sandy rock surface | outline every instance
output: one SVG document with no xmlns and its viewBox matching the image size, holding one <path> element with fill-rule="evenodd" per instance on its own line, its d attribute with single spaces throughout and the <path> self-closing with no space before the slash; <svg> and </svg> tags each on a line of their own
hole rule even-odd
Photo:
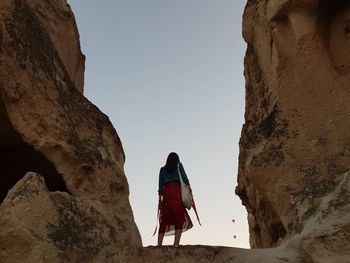
<svg viewBox="0 0 350 263">
<path fill-rule="evenodd" d="M 125 235 L 126 226 L 124 222 L 116 219 L 113 213 L 113 208 L 107 209 L 103 202 L 95 198 L 84 198 L 74 197 L 64 192 L 50 192 L 47 188 L 43 177 L 35 173 L 29 172 L 11 189 L 0 207 L 0 222 L 1 226 L 0 233 L 0 259 L 7 263 L 16 262 L 34 263 L 39 262 L 104 262 L 108 255 L 117 248 L 127 247 L 129 240 L 120 239 L 120 235 Z"/>
<path fill-rule="evenodd" d="M 0 221 L 9 228 L 0 227 L 0 245 L 7 244 L 11 252 L 0 251 L 0 262 L 9 262 L 15 251 L 34 251 L 28 254 L 27 262 L 49 262 L 45 258 L 61 254 L 68 259 L 64 262 L 76 262 L 77 254 L 85 254 L 89 260 L 119 244 L 126 246 L 141 246 L 141 239 L 134 221 L 128 198 L 129 190 L 123 167 L 125 158 L 120 140 L 108 117 L 82 95 L 83 88 L 84 58 L 80 50 L 79 38 L 74 16 L 68 4 L 63 0 L 52 1 L 40 0 L 2 0 L 0 4 L 0 170 L 0 201 L 6 200 L 0 205 Z M 35 198 L 25 204 L 9 202 L 5 198 L 9 190 L 24 177 L 26 172 L 35 172 L 42 175 L 49 192 L 62 192 L 53 194 L 43 193 L 42 203 Z M 72 216 L 89 238 L 97 237 L 93 250 L 89 245 L 69 244 L 65 247 L 65 241 L 52 241 L 50 247 L 43 236 L 48 232 L 48 221 L 36 221 L 33 216 L 49 220 L 56 233 L 65 232 L 73 243 L 79 233 L 72 231 L 66 225 Z M 76 216 L 68 211 L 77 209 L 82 213 Z M 90 220 L 94 215 L 96 219 L 91 224 L 79 221 Z M 57 212 L 64 217 L 57 221 Z M 39 232 L 30 232 L 37 227 Z M 22 211 L 21 207 L 31 208 Z"/>
<path fill-rule="evenodd" d="M 79 37 L 73 14 L 65 0 L 1 0 L 0 8 L 0 262 L 13 263 L 51 262 L 108 263 L 126 262 L 139 263 L 175 262 L 278 263 L 350 263 L 350 105 L 349 101 L 350 65 L 350 8 L 346 1 L 306 0 L 249 0 L 244 15 L 243 33 L 248 46 L 245 64 L 246 90 L 246 122 L 242 131 L 237 193 L 241 198 L 248 211 L 252 249 L 202 246 L 158 247 L 143 248 L 128 199 L 129 191 L 123 167 L 125 158 L 121 142 L 107 116 L 83 96 L 84 57 L 80 50 Z"/>
<path fill-rule="evenodd" d="M 350 202 L 349 174 L 350 164 L 350 50 L 350 6 L 348 1 L 320 1 L 308 0 L 292 1 L 272 0 L 270 1 L 249 1 L 244 14 L 243 33 L 248 46 L 245 61 L 246 93 L 246 105 L 245 122 L 240 143 L 239 177 L 236 192 L 241 198 L 249 213 L 250 239 L 252 247 L 258 248 L 275 246 L 286 240 L 301 237 L 301 249 L 310 256 L 310 262 L 350 262 L 349 250 L 350 242 L 349 222 Z"/>
</svg>

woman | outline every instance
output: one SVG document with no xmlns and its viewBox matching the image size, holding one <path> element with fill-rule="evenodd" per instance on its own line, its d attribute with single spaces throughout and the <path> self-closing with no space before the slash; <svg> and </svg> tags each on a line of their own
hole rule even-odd
<svg viewBox="0 0 350 263">
<path fill-rule="evenodd" d="M 182 232 L 192 228 L 193 225 L 189 216 L 182 202 L 181 195 L 181 189 L 179 176 L 177 167 L 179 167 L 182 178 L 185 184 L 190 185 L 186 174 L 177 154 L 173 152 L 168 155 L 168 157 L 165 166 L 160 169 L 159 178 L 159 197 L 160 213 L 158 239 L 158 246 L 161 246 L 165 235 L 175 235 L 174 242 L 175 247 L 179 245 Z"/>
</svg>

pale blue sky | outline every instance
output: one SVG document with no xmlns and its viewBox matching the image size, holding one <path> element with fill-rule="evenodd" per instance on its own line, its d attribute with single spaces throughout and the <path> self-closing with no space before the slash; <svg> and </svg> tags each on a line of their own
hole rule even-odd
<svg viewBox="0 0 350 263">
<path fill-rule="evenodd" d="M 195 226 L 182 236 L 182 244 L 198 244 L 249 247 L 246 212 L 239 199 L 234 193 L 237 179 L 238 143 L 244 115 L 244 93 L 243 58 L 246 46 L 241 36 L 241 21 L 246 0 L 69 0 L 76 17 L 81 39 L 82 50 L 86 56 L 85 95 L 105 113 L 109 116 L 122 141 L 126 156 L 125 172 L 130 186 L 130 199 L 136 221 L 143 239 L 144 246 L 156 245 L 156 237 L 151 238 L 156 222 L 158 172 L 170 151 L 177 151 L 190 180 L 203 226 L 198 226 L 193 211 L 189 212 Z M 173 237 L 165 239 L 165 244 L 172 244 Z M 236 219 L 236 223 L 232 223 L 232 218 Z"/>
</svg>

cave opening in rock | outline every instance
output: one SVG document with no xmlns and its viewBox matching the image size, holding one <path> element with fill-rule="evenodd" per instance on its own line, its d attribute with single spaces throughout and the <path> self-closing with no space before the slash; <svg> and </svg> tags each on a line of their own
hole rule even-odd
<svg viewBox="0 0 350 263">
<path fill-rule="evenodd" d="M 62 175 L 58 173 L 55 167 L 43 154 L 36 150 L 30 145 L 24 142 L 20 136 L 13 127 L 8 117 L 4 106 L 0 102 L 0 203 L 4 200 L 9 190 L 24 176 L 26 172 L 35 172 L 42 175 L 44 178 L 47 186 L 50 191 L 61 191 L 68 192 L 64 181 Z"/>
<path fill-rule="evenodd" d="M 319 4 L 319 19 L 321 23 L 323 28 L 328 28 L 332 20 L 337 14 L 350 6 L 350 2 L 347 0 L 340 0 L 336 1 L 328 0 L 321 0 Z"/>
</svg>

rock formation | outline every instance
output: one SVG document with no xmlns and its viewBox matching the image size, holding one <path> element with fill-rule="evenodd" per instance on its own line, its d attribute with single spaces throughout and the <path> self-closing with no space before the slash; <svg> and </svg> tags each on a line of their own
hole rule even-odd
<svg viewBox="0 0 350 263">
<path fill-rule="evenodd" d="M 236 192 L 241 198 L 248 211 L 251 246 L 257 248 L 271 247 L 279 244 L 283 241 L 300 237 L 302 251 L 309 255 L 311 262 L 350 262 L 350 223 L 349 219 L 350 205 L 350 46 L 350 1 L 312 0 L 262 0 L 260 1 L 248 1 L 244 15 L 243 30 L 244 37 L 248 45 L 245 61 L 246 93 L 246 106 L 245 121 L 240 142 L 239 177 Z"/>
<path fill-rule="evenodd" d="M 104 262 L 110 263 L 123 262 L 143 263 L 172 262 L 299 263 L 350 263 L 350 136 L 350 105 L 347 101 L 350 81 L 350 8 L 346 1 L 316 0 L 249 0 L 244 15 L 244 36 L 248 46 L 245 62 L 245 74 L 247 82 L 246 119 L 240 144 L 239 183 L 237 191 L 248 211 L 252 247 L 265 249 L 243 249 L 205 246 L 155 247 L 142 248 L 140 236 L 134 221 L 128 198 L 129 190 L 123 168 L 125 157 L 119 138 L 108 118 L 83 96 L 84 57 L 80 50 L 79 37 L 73 14 L 65 0 L 1 0 L 0 5 L 0 255 L 0 262 L 12 263 L 63 262 L 95 263 Z"/>
<path fill-rule="evenodd" d="M 123 168 L 125 158 L 120 140 L 108 118 L 83 96 L 84 57 L 80 50 L 79 38 L 73 14 L 66 1 L 28 0 L 2 0 L 0 4 L 0 184 L 0 201 L 7 197 L 0 207 L 0 262 L 85 262 L 81 258 L 86 257 L 90 260 L 119 246 L 141 246 L 141 240 L 132 213 L 128 198 L 129 191 Z M 48 188 L 44 185 L 41 177 L 31 175 L 21 180 L 27 172 L 35 172 L 42 175 Z M 16 187 L 6 194 L 17 183 Z"/>
</svg>

